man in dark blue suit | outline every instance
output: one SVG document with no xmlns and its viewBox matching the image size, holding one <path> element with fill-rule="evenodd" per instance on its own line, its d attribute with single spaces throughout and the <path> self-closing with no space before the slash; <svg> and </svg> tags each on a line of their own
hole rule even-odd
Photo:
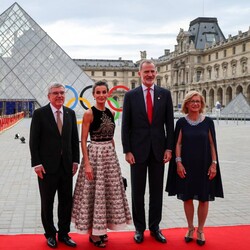
<svg viewBox="0 0 250 250">
<path fill-rule="evenodd" d="M 163 177 L 164 179 L 164 164 L 172 158 L 174 126 L 173 111 L 171 92 L 154 84 L 157 74 L 154 62 L 150 60 L 144 60 L 140 63 L 139 70 L 139 75 L 141 79 L 142 85 L 126 93 L 124 98 L 122 122 L 122 142 L 126 160 L 131 166 L 132 203 L 132 207 L 133 219 L 136 231 L 134 237 L 135 243 L 141 243 L 144 239 L 144 232 L 146 227 L 144 201 L 147 173 L 148 171 L 149 185 L 149 222 L 148 226 L 151 234 L 156 240 L 162 243 L 167 242 L 159 227 L 162 215 Z M 148 97 L 150 100 L 148 105 Z"/>
<path fill-rule="evenodd" d="M 38 177 L 38 181 L 41 200 L 41 213 L 42 221 L 48 246 L 57 248 L 56 233 L 58 233 L 58 240 L 71 247 L 75 247 L 76 243 L 69 237 L 71 217 L 72 201 L 72 190 L 73 176 L 77 171 L 79 160 L 79 140 L 75 112 L 69 108 L 63 106 L 65 99 L 65 86 L 59 83 L 55 83 L 50 86 L 48 90 L 48 94 L 49 104 L 36 110 L 33 115 L 30 130 L 30 142 L 31 162 Z M 58 232 L 53 221 L 53 205 L 56 191 L 58 195 Z"/>
</svg>

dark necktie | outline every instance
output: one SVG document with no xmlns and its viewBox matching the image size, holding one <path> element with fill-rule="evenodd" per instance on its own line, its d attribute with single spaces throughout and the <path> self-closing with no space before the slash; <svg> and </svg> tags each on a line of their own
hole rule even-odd
<svg viewBox="0 0 250 250">
<path fill-rule="evenodd" d="M 62 125 L 63 127 L 60 115 L 61 111 L 59 110 L 56 111 L 57 115 L 57 123 L 58 129 L 61 135 L 62 131 Z"/>
<path fill-rule="evenodd" d="M 152 121 L 153 111 L 152 98 L 150 92 L 150 88 L 147 88 L 147 92 L 146 99 L 147 109 L 148 119 L 151 125 Z"/>
</svg>

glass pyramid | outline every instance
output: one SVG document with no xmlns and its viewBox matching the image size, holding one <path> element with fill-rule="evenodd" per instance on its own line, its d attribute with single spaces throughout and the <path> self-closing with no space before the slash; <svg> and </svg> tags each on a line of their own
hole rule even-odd
<svg viewBox="0 0 250 250">
<path fill-rule="evenodd" d="M 28 103 L 28 111 L 32 113 L 34 108 L 43 106 L 48 103 L 47 94 L 47 89 L 50 83 L 55 82 L 59 82 L 66 85 L 66 98 L 65 105 L 74 109 L 78 117 L 81 117 L 84 111 L 83 101 L 86 103 L 93 103 L 93 99 L 91 91 L 91 87 L 87 88 L 86 87 L 93 85 L 93 82 L 80 68 L 46 33 L 16 2 L 0 15 L 0 108 L 3 115 L 4 105 L 6 111 L 6 105 L 10 102 L 15 101 L 15 112 L 24 111 L 19 109 L 25 108 L 23 103 Z M 82 101 L 79 103 L 79 93 Z M 84 91 L 85 87 L 88 91 Z M 84 93 L 84 97 L 80 95 Z"/>
<path fill-rule="evenodd" d="M 239 93 L 223 110 L 222 108 L 221 115 L 222 116 L 244 118 L 250 118 L 250 107 L 245 96 L 241 93 Z"/>
</svg>

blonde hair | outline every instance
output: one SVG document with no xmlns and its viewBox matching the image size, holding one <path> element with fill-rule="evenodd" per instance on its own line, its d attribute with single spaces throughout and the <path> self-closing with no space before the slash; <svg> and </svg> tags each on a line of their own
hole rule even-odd
<svg viewBox="0 0 250 250">
<path fill-rule="evenodd" d="M 201 100 L 201 107 L 199 113 L 204 113 L 205 111 L 205 100 L 203 96 L 197 91 L 196 91 L 192 90 L 194 91 L 189 91 L 185 96 L 182 104 L 181 111 L 182 113 L 187 114 L 188 114 L 188 107 L 187 109 L 186 105 L 194 96 L 199 96 Z"/>
</svg>

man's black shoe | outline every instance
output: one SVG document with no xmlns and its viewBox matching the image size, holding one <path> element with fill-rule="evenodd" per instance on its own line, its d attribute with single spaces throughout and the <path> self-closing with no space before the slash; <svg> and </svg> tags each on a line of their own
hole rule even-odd
<svg viewBox="0 0 250 250">
<path fill-rule="evenodd" d="M 158 231 L 150 231 L 150 235 L 156 239 L 158 241 L 162 243 L 166 243 L 167 241 L 163 234 L 162 234 L 160 230 L 156 230 Z"/>
<path fill-rule="evenodd" d="M 67 236 L 62 237 L 58 237 L 58 240 L 63 243 L 70 247 L 76 247 L 77 244 L 67 235 Z"/>
<path fill-rule="evenodd" d="M 47 245 L 52 248 L 57 248 L 57 243 L 55 237 L 48 237 L 47 240 Z"/>
<path fill-rule="evenodd" d="M 138 243 L 138 244 L 143 242 L 144 238 L 144 233 L 142 232 L 136 231 L 134 237 L 135 242 Z"/>
</svg>

